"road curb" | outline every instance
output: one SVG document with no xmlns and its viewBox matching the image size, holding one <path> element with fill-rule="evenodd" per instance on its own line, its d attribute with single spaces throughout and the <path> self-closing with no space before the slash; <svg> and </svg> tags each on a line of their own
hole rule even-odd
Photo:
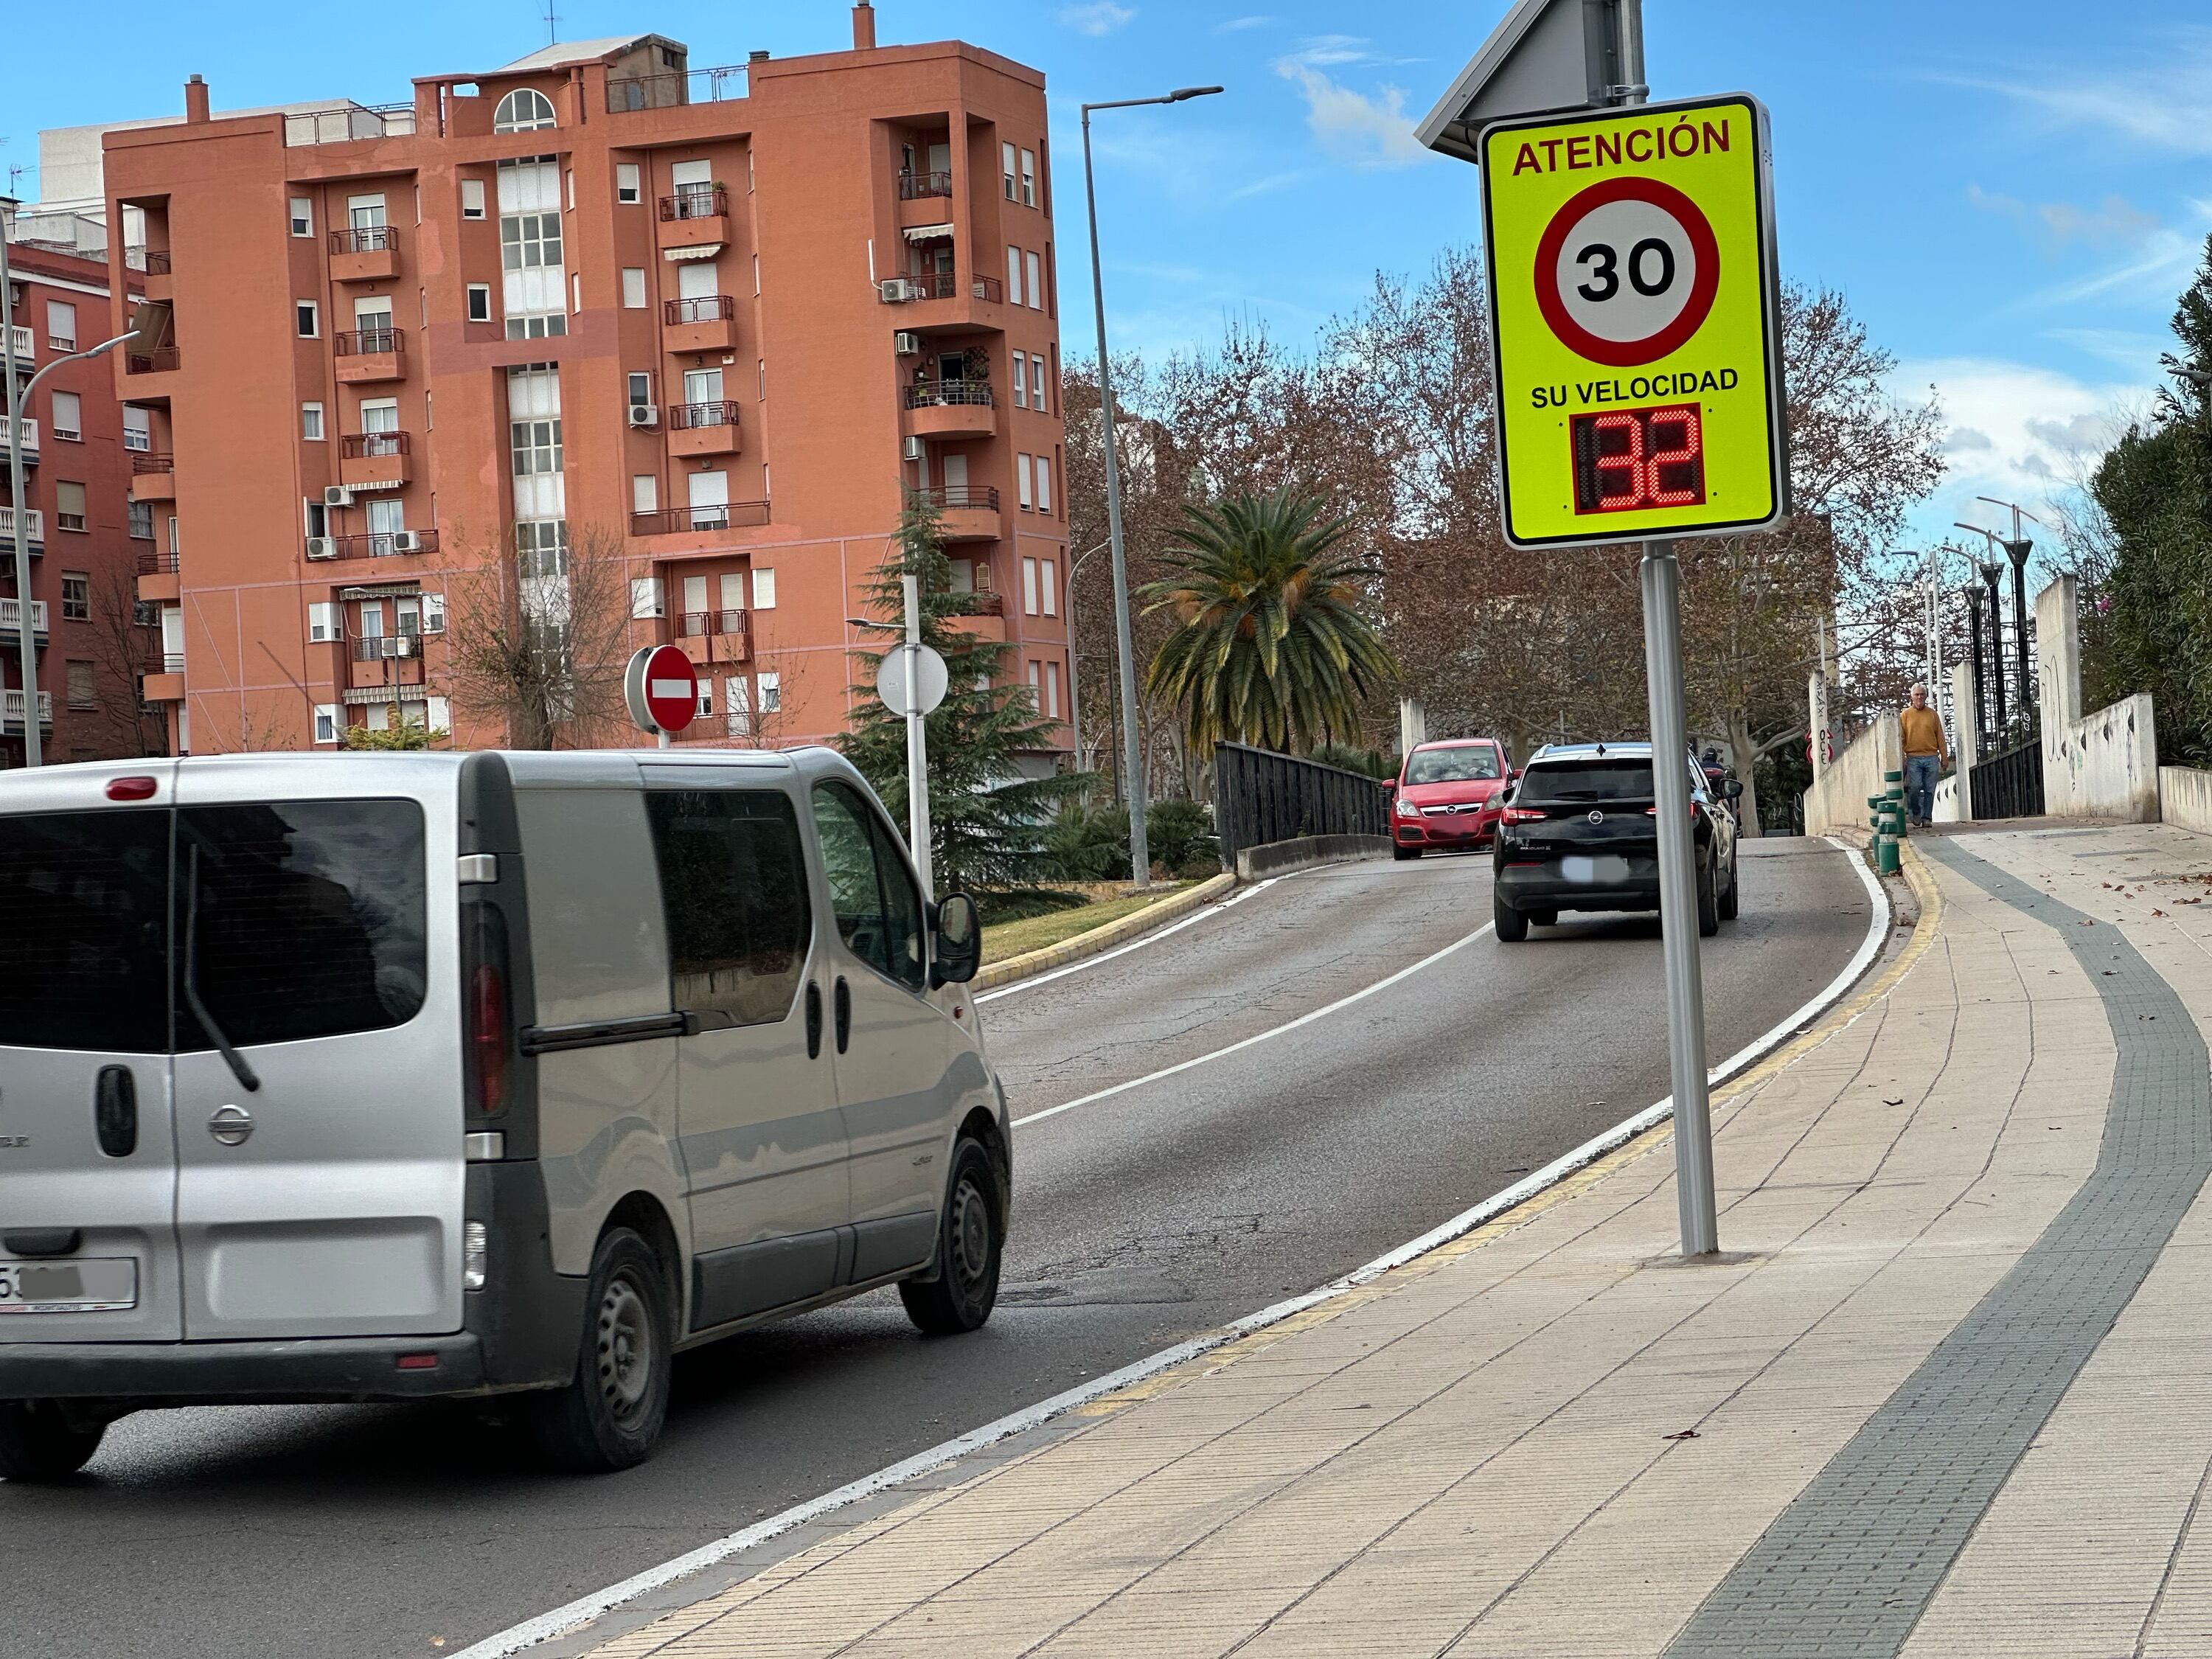
<svg viewBox="0 0 2212 1659">
<path fill-rule="evenodd" d="M 1139 910 L 1053 945 L 1013 957 L 981 969 L 969 984 L 976 994 L 1004 986 L 1018 980 L 1101 953 L 1218 900 L 1237 885 L 1237 877 L 1225 872 L 1183 891 L 1173 894 Z"/>
</svg>

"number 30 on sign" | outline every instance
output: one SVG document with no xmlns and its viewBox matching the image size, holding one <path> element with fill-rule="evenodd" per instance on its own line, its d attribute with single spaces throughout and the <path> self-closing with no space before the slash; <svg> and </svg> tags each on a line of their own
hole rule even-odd
<svg viewBox="0 0 2212 1659">
<path fill-rule="evenodd" d="M 1500 123 L 1482 132 L 1484 210 L 1506 540 L 1526 549 L 1767 528 L 1788 511 L 1778 313 L 1765 111 L 1748 96 L 1731 96 Z"/>
</svg>

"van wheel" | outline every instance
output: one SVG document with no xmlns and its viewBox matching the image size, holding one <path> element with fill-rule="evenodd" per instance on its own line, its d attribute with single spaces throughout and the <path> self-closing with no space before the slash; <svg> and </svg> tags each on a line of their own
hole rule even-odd
<svg viewBox="0 0 2212 1659">
<path fill-rule="evenodd" d="M 671 1301 L 664 1267 L 641 1236 L 627 1228 L 615 1228 L 601 1238 L 595 1252 L 586 1297 L 586 1318 L 574 1376 L 561 1389 L 532 1397 L 532 1429 L 544 1455 L 557 1466 L 580 1473 L 610 1472 L 635 1466 L 651 1455 L 665 1426 L 672 1364 Z"/>
<path fill-rule="evenodd" d="M 1526 939 L 1529 924 L 1528 917 L 1513 908 L 1502 898 L 1493 895 L 1493 925 L 1497 938 L 1502 942 L 1521 942 Z"/>
<path fill-rule="evenodd" d="M 100 1448 L 107 1424 L 100 1420 L 88 1425 L 58 1401 L 0 1401 L 0 1478 L 20 1483 L 43 1483 L 63 1480 L 79 1472 Z"/>
<path fill-rule="evenodd" d="M 995 1175 L 986 1150 L 974 1139 L 963 1138 L 956 1145 L 932 1277 L 900 1282 L 900 1297 L 911 1320 L 925 1334 L 946 1335 L 974 1331 L 985 1324 L 994 1305 L 1000 1277 L 1004 1231 L 1003 1209 Z"/>
</svg>

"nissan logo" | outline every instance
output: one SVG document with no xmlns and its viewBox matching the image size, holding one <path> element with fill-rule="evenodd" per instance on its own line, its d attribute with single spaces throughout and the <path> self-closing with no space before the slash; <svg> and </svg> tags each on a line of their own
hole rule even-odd
<svg viewBox="0 0 2212 1659">
<path fill-rule="evenodd" d="M 1588 822 L 1594 825 L 1601 824 L 1604 820 L 1604 813 L 1599 810 L 1592 810 L 1588 816 Z"/>
</svg>

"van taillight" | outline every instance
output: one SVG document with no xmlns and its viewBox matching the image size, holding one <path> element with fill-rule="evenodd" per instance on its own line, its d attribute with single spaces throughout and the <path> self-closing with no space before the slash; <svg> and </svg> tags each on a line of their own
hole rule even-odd
<svg viewBox="0 0 2212 1659">
<path fill-rule="evenodd" d="M 474 915 L 465 932 L 468 947 L 464 965 L 464 1018 L 469 1110 L 472 1116 L 489 1117 L 502 1115 L 507 1103 L 507 1087 L 511 1028 L 506 933 L 502 916 L 494 905 L 479 902 L 471 907 Z"/>
</svg>

